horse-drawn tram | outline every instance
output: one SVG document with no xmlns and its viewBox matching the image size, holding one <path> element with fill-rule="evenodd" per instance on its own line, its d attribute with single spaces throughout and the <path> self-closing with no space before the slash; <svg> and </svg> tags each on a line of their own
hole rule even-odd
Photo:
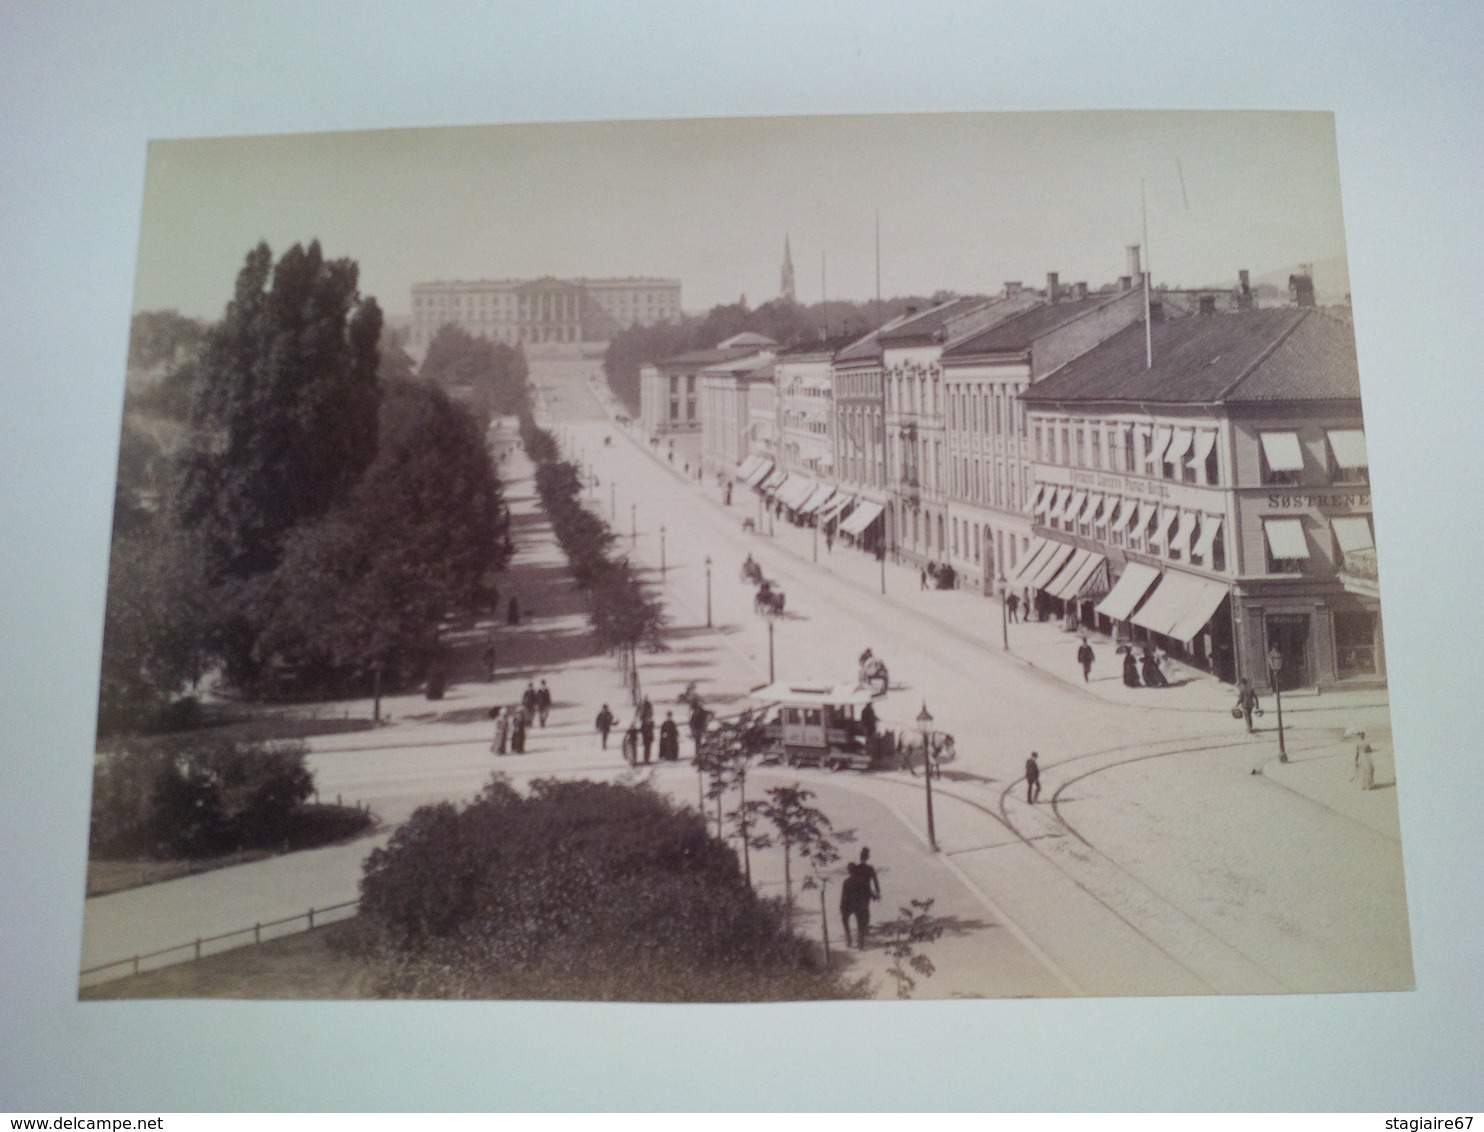
<svg viewBox="0 0 1484 1132">
<path fill-rule="evenodd" d="M 752 690 L 750 696 L 767 710 L 767 730 L 770 746 L 761 761 L 791 766 L 818 766 L 831 770 L 870 770 L 875 752 L 859 714 L 875 698 L 868 689 L 848 684 L 778 682 Z"/>
</svg>

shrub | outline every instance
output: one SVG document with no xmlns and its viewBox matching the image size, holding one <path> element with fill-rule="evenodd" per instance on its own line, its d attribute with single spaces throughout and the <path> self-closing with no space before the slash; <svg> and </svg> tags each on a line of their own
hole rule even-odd
<svg viewBox="0 0 1484 1132">
<path fill-rule="evenodd" d="M 757 898 L 744 881 L 734 851 L 709 835 L 700 814 L 677 808 L 645 786 L 537 780 L 524 798 L 498 777 L 474 803 L 460 811 L 447 804 L 421 808 L 366 864 L 361 887 L 365 940 L 382 994 L 427 997 L 506 997 L 704 1001 L 838 997 L 859 993 L 822 967 L 811 944 L 786 932 L 779 902 Z"/>
</svg>

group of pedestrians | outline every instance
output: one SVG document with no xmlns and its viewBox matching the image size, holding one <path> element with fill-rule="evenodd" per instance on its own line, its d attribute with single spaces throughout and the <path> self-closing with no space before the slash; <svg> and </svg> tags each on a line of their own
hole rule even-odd
<svg viewBox="0 0 1484 1132">
<path fill-rule="evenodd" d="M 549 717 L 553 701 L 546 679 L 541 679 L 539 686 L 529 681 L 519 704 L 508 706 L 497 706 L 490 711 L 494 722 L 494 735 L 490 750 L 498 756 L 525 753 L 527 734 L 533 723 L 544 729 Z"/>
</svg>

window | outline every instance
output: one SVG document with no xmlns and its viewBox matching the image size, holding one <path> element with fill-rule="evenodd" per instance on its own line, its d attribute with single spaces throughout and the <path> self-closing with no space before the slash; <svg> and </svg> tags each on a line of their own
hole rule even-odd
<svg viewBox="0 0 1484 1132">
<path fill-rule="evenodd" d="M 1260 432 L 1261 484 L 1291 486 L 1299 484 L 1303 467 L 1303 452 L 1296 432 Z"/>
<path fill-rule="evenodd" d="M 997 390 L 994 399 L 994 433 L 996 437 L 1001 436 L 1003 432 L 1002 423 L 1002 412 L 1003 398 Z"/>
<path fill-rule="evenodd" d="M 1042 427 L 1038 424 L 1034 430 L 1034 445 L 1035 457 L 1037 461 L 1043 461 L 1043 442 Z"/>
<path fill-rule="evenodd" d="M 1076 445 L 1076 465 L 1080 467 L 1087 467 L 1086 454 L 1085 431 L 1081 426 L 1075 429 Z"/>
<path fill-rule="evenodd" d="M 1070 429 L 1066 426 L 1061 427 L 1061 463 L 1071 465 L 1071 457 Z"/>
<path fill-rule="evenodd" d="M 1337 611 L 1333 611 L 1333 619 L 1338 673 L 1340 677 L 1375 674 L 1377 670 L 1376 615 L 1365 611 Z"/>
<path fill-rule="evenodd" d="M 1368 484 L 1368 458 L 1363 430 L 1349 430 L 1329 430 L 1327 434 L 1329 458 L 1329 480 L 1335 484 Z"/>
<path fill-rule="evenodd" d="M 1096 469 L 1101 469 L 1102 465 L 1102 447 L 1101 434 L 1098 430 L 1094 429 L 1091 434 L 1091 466 Z"/>
<path fill-rule="evenodd" d="M 1122 466 L 1117 470 L 1128 473 L 1133 473 L 1136 467 L 1135 444 L 1135 434 L 1133 428 L 1126 428 L 1123 433 L 1123 457 Z"/>
<path fill-rule="evenodd" d="M 1263 524 L 1265 538 L 1267 574 L 1301 574 L 1309 554 L 1302 518 L 1264 518 Z"/>
</svg>

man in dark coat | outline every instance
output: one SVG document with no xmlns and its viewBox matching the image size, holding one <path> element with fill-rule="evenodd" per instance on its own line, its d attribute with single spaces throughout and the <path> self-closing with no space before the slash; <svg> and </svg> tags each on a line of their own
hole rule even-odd
<svg viewBox="0 0 1484 1132">
<path fill-rule="evenodd" d="M 641 734 L 643 749 L 643 761 L 646 765 L 650 763 L 655 735 L 654 723 L 651 714 L 642 718 L 641 723 Z"/>
<path fill-rule="evenodd" d="M 1011 593 L 1005 598 L 1007 622 L 1018 622 L 1018 613 L 1020 601 L 1017 595 Z"/>
<path fill-rule="evenodd" d="M 1085 683 L 1090 681 L 1090 671 L 1095 659 L 1095 655 L 1086 637 L 1083 637 L 1077 653 L 1077 660 L 1083 671 Z"/>
<path fill-rule="evenodd" d="M 528 721 L 535 717 L 538 701 L 538 696 L 534 685 L 528 681 L 527 687 L 522 694 L 521 704 Z"/>
<path fill-rule="evenodd" d="M 872 704 L 868 702 L 863 708 L 860 717 L 862 731 L 868 743 L 875 736 L 877 724 L 877 717 Z"/>
<path fill-rule="evenodd" d="M 679 736 L 678 727 L 673 718 L 673 713 L 667 712 L 666 717 L 660 728 L 659 757 L 660 761 L 678 761 L 679 755 Z"/>
<path fill-rule="evenodd" d="M 1027 784 L 1027 802 L 1034 805 L 1038 800 L 1041 789 L 1038 753 L 1033 751 L 1027 760 L 1025 766 L 1025 776 Z"/>
<path fill-rule="evenodd" d="M 1138 670 L 1138 665 L 1131 646 L 1124 655 L 1123 666 L 1123 680 L 1126 686 L 1136 688 L 1141 686 Z"/>
<path fill-rule="evenodd" d="M 601 737 L 601 749 L 606 749 L 607 740 L 610 732 L 615 722 L 615 718 L 605 702 L 595 720 L 595 726 Z"/>
<path fill-rule="evenodd" d="M 863 848 L 859 863 L 850 863 L 847 867 L 848 877 L 842 885 L 840 909 L 848 947 L 851 943 L 850 919 L 854 917 L 856 924 L 854 944 L 858 949 L 864 949 L 869 929 L 871 901 L 880 899 L 881 893 L 879 881 L 876 871 L 869 863 L 870 853 L 869 848 Z"/>
<path fill-rule="evenodd" d="M 546 725 L 552 703 L 552 697 L 546 682 L 543 678 L 536 692 L 536 711 L 539 724 L 543 729 Z"/>
<path fill-rule="evenodd" d="M 698 698 L 693 700 L 689 719 L 689 727 L 698 756 L 700 747 L 709 717 L 709 713 Z"/>
<path fill-rule="evenodd" d="M 1240 711 L 1245 723 L 1248 734 L 1253 732 L 1253 714 L 1260 709 L 1258 697 L 1249 680 L 1244 678 L 1241 682 L 1236 706 Z"/>
</svg>

